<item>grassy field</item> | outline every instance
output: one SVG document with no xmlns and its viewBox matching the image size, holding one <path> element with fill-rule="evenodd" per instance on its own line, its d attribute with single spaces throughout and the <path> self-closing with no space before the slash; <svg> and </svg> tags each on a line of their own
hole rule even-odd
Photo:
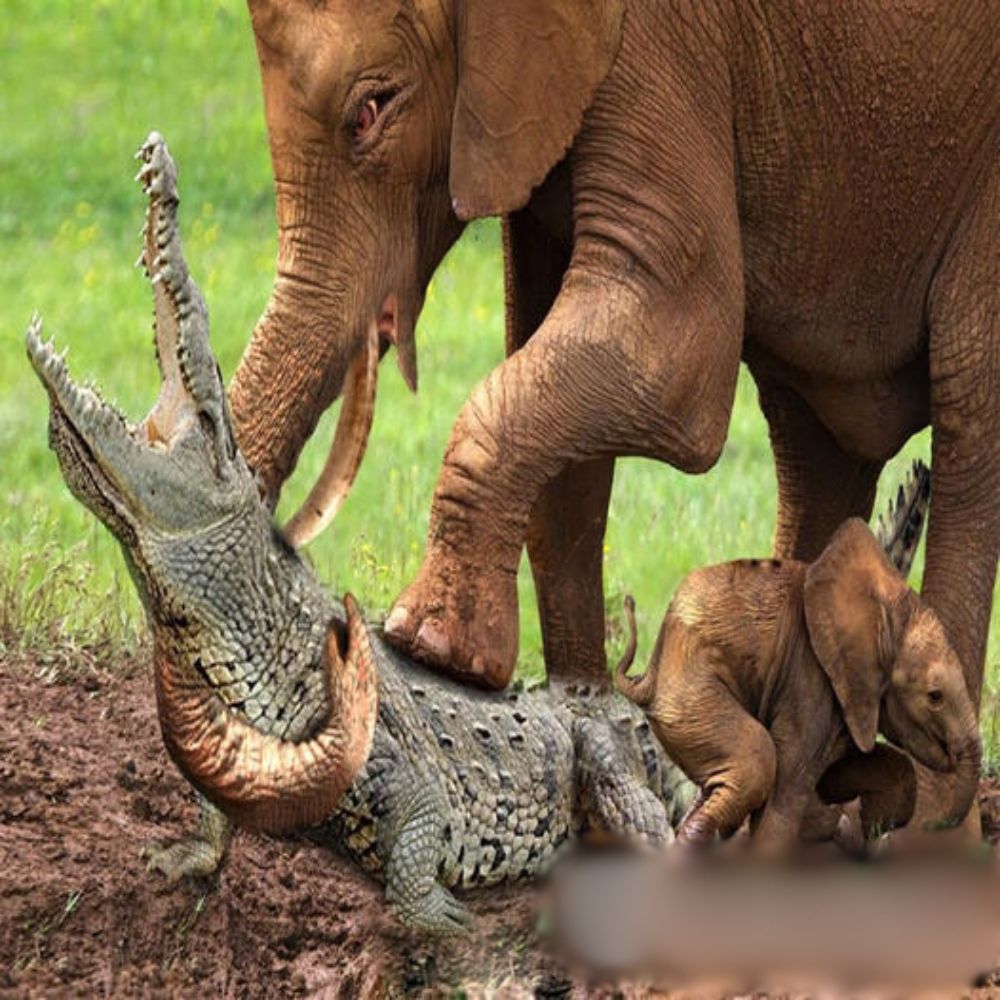
<svg viewBox="0 0 1000 1000">
<path fill-rule="evenodd" d="M 23 330 L 36 307 L 60 345 L 69 345 L 71 369 L 77 377 L 93 379 L 133 417 L 142 414 L 156 396 L 157 376 L 151 342 L 149 293 L 140 272 L 133 269 L 143 206 L 130 155 L 152 127 L 164 133 L 180 166 L 184 241 L 189 264 L 210 304 L 213 341 L 224 373 L 231 374 L 269 291 L 275 251 L 271 183 L 255 57 L 246 10 L 239 0 L 158 0 L 146 4 L 6 1 L 0 27 L 0 450 L 0 637 L 9 645 L 43 645 L 68 637 L 84 645 L 108 637 L 128 641 L 140 624 L 140 611 L 114 542 L 66 491 L 46 442 L 46 400 L 23 355 Z M 385 610 L 419 565 L 435 474 L 452 422 L 469 390 L 502 356 L 502 281 L 498 228 L 491 222 L 471 227 L 434 278 L 418 331 L 421 394 L 411 397 L 391 362 L 383 365 L 377 414 L 368 456 L 351 499 L 333 528 L 309 550 L 323 579 L 337 591 L 353 589 L 372 611 Z M 612 625 L 620 621 L 621 595 L 630 590 L 638 599 L 642 657 L 649 649 L 672 588 L 695 565 L 769 552 L 776 488 L 765 428 L 749 378 L 742 377 L 726 452 L 710 475 L 689 478 L 653 462 L 619 462 L 606 550 L 606 596 Z M 282 501 L 286 512 L 302 498 L 324 456 L 333 413 L 323 422 Z M 539 670 L 541 645 L 527 563 L 521 573 L 523 670 Z M 883 476 L 883 498 L 913 458 L 929 456 L 926 432 L 913 440 Z M 989 656 L 992 686 L 1000 663 L 996 607 Z M 621 632 L 613 626 L 611 644 L 617 650 Z M 993 712 L 984 726 L 993 743 Z"/>
</svg>

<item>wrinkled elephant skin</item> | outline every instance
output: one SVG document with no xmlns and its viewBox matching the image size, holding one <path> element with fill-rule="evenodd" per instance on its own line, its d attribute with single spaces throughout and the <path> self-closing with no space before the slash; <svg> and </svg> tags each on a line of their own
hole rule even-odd
<svg viewBox="0 0 1000 1000">
<path fill-rule="evenodd" d="M 1000 306 L 994 261 L 1000 187 L 996 162 L 997 4 L 922 3 L 920 15 L 887 0 L 817 6 L 782 0 L 764 6 L 721 0 L 386 0 L 378 3 L 251 0 L 276 180 L 280 247 L 274 295 L 236 374 L 230 395 L 241 447 L 273 497 L 319 418 L 375 335 L 380 352 L 395 343 L 404 372 L 415 383 L 413 327 L 429 277 L 466 220 L 504 214 L 509 356 L 471 395 L 456 421 L 434 496 L 425 560 L 388 620 L 388 634 L 400 648 L 490 687 L 508 682 L 518 643 L 515 573 L 526 541 L 537 581 L 547 662 L 554 673 L 602 671 L 601 547 L 615 455 L 646 455 L 692 473 L 709 469 L 723 449 L 741 357 L 757 381 L 770 430 L 779 484 L 776 555 L 813 560 L 845 517 L 869 515 L 879 471 L 915 431 L 932 424 L 934 496 L 923 591 L 956 648 L 977 706 L 1000 535 Z M 350 471 L 327 476 L 337 495 L 319 496 L 302 541 L 325 523 L 350 480 Z"/>
<path fill-rule="evenodd" d="M 733 834 L 749 816 L 754 839 L 766 851 L 786 851 L 802 838 L 819 836 L 823 805 L 848 801 L 861 794 L 861 816 L 869 836 L 908 822 L 916 806 L 916 778 L 905 757 L 875 742 L 879 732 L 931 770 L 952 774 L 953 796 L 937 803 L 934 825 L 954 827 L 967 815 L 979 784 L 981 747 L 976 715 L 961 665 L 936 616 L 893 569 L 864 521 L 851 518 L 840 527 L 820 557 L 810 564 L 792 560 L 743 561 L 697 570 L 683 581 L 670 606 L 647 673 L 642 678 L 626 678 L 630 655 L 620 664 L 615 686 L 647 711 L 652 727 L 669 755 L 702 791 L 678 834 L 683 843 L 702 844 Z M 837 810 L 827 810 L 835 824 Z"/>
</svg>

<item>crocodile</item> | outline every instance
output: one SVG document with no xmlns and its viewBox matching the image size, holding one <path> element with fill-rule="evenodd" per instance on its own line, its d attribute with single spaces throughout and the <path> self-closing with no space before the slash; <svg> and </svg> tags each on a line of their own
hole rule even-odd
<svg viewBox="0 0 1000 1000">
<path fill-rule="evenodd" d="M 279 531 L 235 440 L 221 375 L 209 344 L 207 308 L 180 250 L 176 169 L 162 137 L 152 132 L 137 155 L 147 203 L 141 260 L 153 289 L 155 346 L 161 378 L 161 392 L 146 419 L 132 424 L 92 388 L 77 385 L 35 317 L 26 335 L 28 355 L 50 398 L 49 440 L 70 490 L 116 537 L 143 603 L 153 639 L 157 704 L 164 745 L 186 778 L 204 797 L 198 834 L 150 854 L 150 863 L 171 877 L 210 872 L 221 862 L 231 823 L 273 834 L 301 830 L 339 849 L 385 885 L 386 897 L 404 923 L 430 932 L 459 932 L 470 927 L 469 913 L 451 890 L 531 878 L 543 872 L 571 839 L 586 834 L 668 844 L 693 795 L 692 787 L 661 749 L 641 711 L 610 691 L 570 685 L 497 693 L 475 690 L 420 668 L 388 645 L 351 596 L 336 600 Z"/>
</svg>

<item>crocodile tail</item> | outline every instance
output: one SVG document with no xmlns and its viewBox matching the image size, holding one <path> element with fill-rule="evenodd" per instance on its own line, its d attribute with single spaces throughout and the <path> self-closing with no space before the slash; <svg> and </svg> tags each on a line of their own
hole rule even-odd
<svg viewBox="0 0 1000 1000">
<path fill-rule="evenodd" d="M 899 486 L 895 502 L 891 501 L 885 516 L 879 516 L 876 534 L 890 561 L 904 578 L 908 575 L 919 543 L 929 502 L 931 489 L 931 473 L 927 465 L 920 460 L 916 460 L 904 483 Z"/>
<path fill-rule="evenodd" d="M 616 668 L 613 679 L 615 689 L 635 704 L 643 708 L 651 702 L 655 685 L 655 666 L 639 677 L 628 677 L 627 673 L 633 663 L 637 646 L 637 633 L 635 617 L 635 603 L 632 595 L 626 595 L 624 604 L 629 630 L 629 639 L 625 650 Z"/>
</svg>

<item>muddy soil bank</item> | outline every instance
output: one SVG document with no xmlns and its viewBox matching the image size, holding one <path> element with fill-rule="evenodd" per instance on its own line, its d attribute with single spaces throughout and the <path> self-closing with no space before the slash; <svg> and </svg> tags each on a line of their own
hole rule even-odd
<svg viewBox="0 0 1000 1000">
<path fill-rule="evenodd" d="M 471 894 L 468 901 L 478 920 L 478 932 L 469 940 L 432 943 L 402 929 L 382 903 L 381 890 L 328 850 L 303 840 L 273 841 L 247 835 L 237 836 L 222 872 L 215 879 L 172 886 L 146 871 L 140 852 L 145 843 L 170 839 L 195 822 L 193 797 L 162 749 L 149 673 L 142 659 L 112 668 L 82 665 L 72 682 L 44 683 L 32 661 L 0 662 L 0 996 L 352 997 L 484 995 L 542 997 L 650 995 L 636 983 L 619 991 L 576 984 L 537 941 L 535 895 L 525 888 Z M 1000 837 L 1000 785 L 985 782 L 981 796 L 988 833 Z M 1000 996 L 1000 988 L 984 985 L 977 996 Z"/>
</svg>

